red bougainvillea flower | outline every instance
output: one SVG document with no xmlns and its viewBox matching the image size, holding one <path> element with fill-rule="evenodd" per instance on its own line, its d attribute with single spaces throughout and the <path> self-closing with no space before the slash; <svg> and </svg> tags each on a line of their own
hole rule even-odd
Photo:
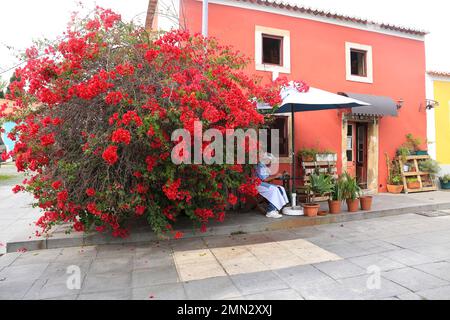
<svg viewBox="0 0 450 320">
<path fill-rule="evenodd" d="M 75 222 L 73 226 L 74 230 L 78 232 L 80 232 L 84 231 L 84 225 L 80 222 Z"/>
<path fill-rule="evenodd" d="M 116 146 L 108 146 L 105 150 L 102 155 L 102 157 L 109 165 L 113 165 L 118 161 L 118 157 L 117 153 L 118 147 Z"/>
<path fill-rule="evenodd" d="M 41 145 L 45 147 L 51 145 L 55 143 L 55 137 L 54 133 L 49 133 L 51 134 L 43 135 L 40 140 L 41 141 Z"/>
<path fill-rule="evenodd" d="M 280 104 L 280 88 L 288 82 L 282 77 L 273 82 L 270 77 L 256 78 L 245 73 L 246 65 L 251 61 L 229 46 L 222 45 L 216 40 L 182 30 L 173 30 L 162 35 L 149 32 L 134 24 L 121 21 L 121 16 L 108 9 L 96 8 L 89 17 L 73 17 L 66 33 L 55 42 L 42 41 L 42 45 L 26 49 L 26 62 L 15 71 L 16 81 L 12 81 L 7 99 L 13 100 L 12 112 L 5 115 L 6 106 L 0 106 L 0 119 L 17 123 L 8 137 L 16 142 L 13 150 L 2 153 L 2 159 L 14 158 L 17 170 L 30 176 L 22 184 L 13 188 L 14 192 L 25 191 L 32 193 L 42 213 L 36 224 L 43 232 L 60 223 L 70 223 L 73 230 L 107 232 L 117 237 L 126 237 L 130 231 L 124 227 L 128 220 L 144 215 L 154 231 L 159 234 L 170 234 L 179 239 L 183 234 L 175 229 L 179 214 L 185 214 L 205 231 L 210 220 L 224 221 L 226 206 L 236 204 L 238 198 L 245 200 L 245 195 L 254 195 L 260 180 L 252 178 L 253 164 L 207 164 L 203 162 L 187 165 L 175 165 L 172 160 L 189 160 L 196 155 L 189 147 L 188 139 L 183 142 L 187 149 L 171 154 L 179 141 L 172 141 L 172 134 L 179 128 L 194 134 L 194 124 L 201 124 L 203 131 L 214 129 L 226 135 L 228 129 L 259 129 L 266 119 L 256 110 L 257 101 L 263 101 L 273 106 Z M 220 150 L 206 149 L 209 143 L 202 143 L 199 149 L 210 161 Z M 238 145 L 247 154 L 250 150 L 249 145 Z M 300 90 L 307 90 L 307 86 L 300 83 Z"/>
<path fill-rule="evenodd" d="M 55 190 L 57 190 L 61 188 L 62 184 L 62 182 L 58 180 L 58 181 L 53 182 L 52 184 L 52 188 Z"/>
<path fill-rule="evenodd" d="M 236 205 L 238 198 L 233 194 L 229 194 L 228 197 L 228 203 L 234 206 L 235 205 Z"/>
<path fill-rule="evenodd" d="M 135 211 L 137 216 L 139 216 L 143 215 L 146 209 L 146 207 L 141 205 L 137 206 L 136 205 Z"/>
<path fill-rule="evenodd" d="M 119 128 L 113 132 L 111 140 L 116 143 L 123 143 L 127 145 L 130 143 L 131 139 L 131 135 L 129 131 L 125 129 Z"/>
<path fill-rule="evenodd" d="M 96 192 L 95 189 L 91 188 L 87 188 L 89 189 L 86 189 L 86 195 L 90 197 L 91 197 L 95 196 Z"/>
<path fill-rule="evenodd" d="M 181 232 L 177 231 L 174 236 L 174 239 L 179 239 L 183 237 L 185 235 Z"/>
</svg>

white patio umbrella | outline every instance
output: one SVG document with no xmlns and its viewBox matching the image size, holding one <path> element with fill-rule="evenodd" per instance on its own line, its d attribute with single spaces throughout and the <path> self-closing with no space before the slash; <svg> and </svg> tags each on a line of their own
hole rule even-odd
<svg viewBox="0 0 450 320">
<path fill-rule="evenodd" d="M 291 171 L 292 177 L 292 210 L 295 210 L 296 204 L 295 173 L 296 166 L 295 147 L 295 125 L 294 112 L 314 111 L 333 109 L 338 109 L 351 108 L 370 105 L 368 103 L 312 87 L 311 86 L 307 92 L 300 92 L 296 87 L 292 81 L 290 85 L 282 89 L 280 94 L 283 99 L 281 105 L 275 113 L 284 113 L 291 112 L 292 130 L 292 166 Z"/>
</svg>

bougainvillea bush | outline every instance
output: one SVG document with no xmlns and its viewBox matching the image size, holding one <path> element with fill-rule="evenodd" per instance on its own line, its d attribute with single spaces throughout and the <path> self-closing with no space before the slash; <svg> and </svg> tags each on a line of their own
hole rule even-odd
<svg viewBox="0 0 450 320">
<path fill-rule="evenodd" d="M 180 214 L 188 215 L 203 232 L 210 219 L 223 220 L 227 203 L 236 204 L 237 198 L 227 190 L 239 190 L 240 194 L 255 194 L 257 181 L 249 175 L 249 165 L 173 164 L 170 154 L 175 142 L 171 142 L 171 134 L 175 129 L 184 128 L 192 132 L 194 121 L 202 121 L 203 129 L 216 128 L 220 130 L 258 127 L 265 119 L 256 111 L 255 100 L 263 100 L 273 105 L 279 103 L 279 83 L 262 86 L 242 71 L 248 60 L 229 47 L 219 45 L 217 41 L 179 30 L 160 35 L 152 34 L 131 23 L 123 23 L 120 16 L 110 10 L 98 8 L 90 17 L 82 19 L 74 17 L 66 33 L 58 42 L 27 49 L 27 63 L 16 71 L 17 81 L 11 85 L 11 97 L 16 103 L 13 113 L 3 117 L 16 121 L 17 125 L 10 137 L 17 140 L 13 152 L 1 155 L 5 159 L 13 156 L 18 170 L 26 172 L 28 176 L 24 183 L 15 187 L 15 193 L 24 190 L 32 193 L 43 214 L 36 223 L 45 232 L 58 223 L 69 223 L 75 231 L 95 230 L 123 237 L 128 234 L 127 221 L 140 216 L 145 217 L 155 232 L 180 237 L 173 226 Z"/>
</svg>

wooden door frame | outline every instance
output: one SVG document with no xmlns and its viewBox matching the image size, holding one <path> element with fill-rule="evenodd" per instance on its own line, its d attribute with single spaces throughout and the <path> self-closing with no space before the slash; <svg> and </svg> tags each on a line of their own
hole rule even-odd
<svg viewBox="0 0 450 320">
<path fill-rule="evenodd" d="M 379 170 L 378 166 L 379 160 L 379 118 L 364 118 L 360 119 L 360 117 L 354 116 L 348 113 L 341 113 L 341 138 L 342 142 L 341 147 L 341 172 L 345 172 L 347 168 L 347 157 L 346 153 L 347 139 L 346 135 L 347 133 L 347 124 L 350 122 L 363 122 L 367 123 L 367 188 L 366 193 L 378 193 L 379 185 Z"/>
</svg>

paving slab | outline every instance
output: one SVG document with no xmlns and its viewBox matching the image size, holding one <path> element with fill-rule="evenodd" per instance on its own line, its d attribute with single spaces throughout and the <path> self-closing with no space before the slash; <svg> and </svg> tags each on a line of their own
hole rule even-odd
<svg viewBox="0 0 450 320">
<path fill-rule="evenodd" d="M 415 293 L 411 292 L 407 292 L 399 295 L 396 297 L 400 300 L 425 300 L 424 298 L 420 296 Z"/>
<path fill-rule="evenodd" d="M 393 297 L 402 294 L 410 292 L 408 289 L 385 278 L 380 277 L 379 287 L 373 286 L 373 285 L 369 278 L 369 275 L 360 275 L 362 276 L 352 277 L 339 280 L 337 281 L 350 291 L 357 294 L 359 299 L 381 299 Z"/>
<path fill-rule="evenodd" d="M 403 264 L 383 256 L 379 254 L 371 254 L 369 255 L 356 257 L 347 259 L 352 263 L 357 265 L 365 269 L 373 266 L 378 267 L 382 271 L 387 271 L 407 267 Z"/>
<path fill-rule="evenodd" d="M 426 264 L 415 266 L 415 268 L 434 276 L 441 279 L 448 281 L 450 281 L 450 262 L 444 261 L 440 261 L 442 262 L 438 262 L 427 264 Z"/>
<path fill-rule="evenodd" d="M 119 290 L 126 288 L 131 288 L 131 282 L 132 278 L 130 273 L 107 273 L 103 274 L 87 274 L 84 284 L 82 288 L 81 294 L 110 291 Z"/>
<path fill-rule="evenodd" d="M 231 276 L 232 281 L 243 295 L 246 295 L 271 291 L 282 289 L 288 289 L 289 287 L 287 283 L 282 280 L 274 273 L 270 271 L 263 272 L 249 273 Z"/>
<path fill-rule="evenodd" d="M 85 293 L 80 294 L 77 296 L 77 300 L 128 300 L 132 297 L 131 288 L 124 288 L 126 289 L 121 289 L 101 292 Z"/>
<path fill-rule="evenodd" d="M 132 286 L 133 288 L 150 286 L 154 285 L 174 283 L 179 282 L 178 274 L 175 266 L 168 267 L 164 266 L 162 267 L 156 267 L 149 269 L 145 269 L 135 270 L 131 272 L 132 278 Z"/>
<path fill-rule="evenodd" d="M 420 291 L 419 290 L 416 294 L 422 298 L 422 299 L 429 300 L 450 300 L 450 286 L 445 286 L 443 287 L 442 287 L 431 289 Z"/>
<path fill-rule="evenodd" d="M 144 287 L 137 288 L 133 288 L 131 294 L 131 299 L 136 300 L 183 300 L 187 298 L 183 285 L 180 283 L 174 283 L 170 284 L 166 284 Z"/>
<path fill-rule="evenodd" d="M 257 300 L 304 300 L 299 293 L 292 289 L 282 289 L 280 290 L 268 291 L 266 292 L 254 294 L 246 295 L 242 297 L 243 299 L 248 300 L 254 301 Z"/>
<path fill-rule="evenodd" d="M 133 257 L 125 256 L 118 256 L 114 258 L 101 258 L 94 260 L 90 266 L 89 273 L 95 274 L 110 273 L 116 273 L 131 272 L 133 268 Z"/>
<path fill-rule="evenodd" d="M 321 283 L 325 283 L 336 282 L 333 278 L 319 270 L 311 265 L 303 265 L 294 267 L 277 270 L 273 271 L 291 287 L 295 289 L 310 285 L 320 285 Z"/>
<path fill-rule="evenodd" d="M 434 262 L 440 260 L 438 259 L 423 255 L 408 249 L 400 249 L 381 253 L 383 254 L 381 255 L 408 266 L 412 266 L 429 263 Z"/>
<path fill-rule="evenodd" d="M 232 298 L 241 296 L 239 291 L 229 277 L 217 277 L 215 278 L 210 278 L 202 280 L 184 282 L 183 284 L 187 295 L 188 299 L 200 300 L 204 300 L 219 299 L 217 300 Z"/>
<path fill-rule="evenodd" d="M 361 275 L 366 273 L 366 270 L 357 265 L 350 262 L 346 260 L 340 260 L 338 261 L 324 262 L 322 263 L 314 264 L 314 268 L 315 267 L 335 280 L 345 278 Z"/>
<path fill-rule="evenodd" d="M 398 269 L 385 272 L 382 273 L 382 276 L 410 290 L 414 292 L 445 286 L 450 284 L 449 282 L 438 278 L 422 271 L 412 268 L 408 267 L 406 268 Z"/>
</svg>

